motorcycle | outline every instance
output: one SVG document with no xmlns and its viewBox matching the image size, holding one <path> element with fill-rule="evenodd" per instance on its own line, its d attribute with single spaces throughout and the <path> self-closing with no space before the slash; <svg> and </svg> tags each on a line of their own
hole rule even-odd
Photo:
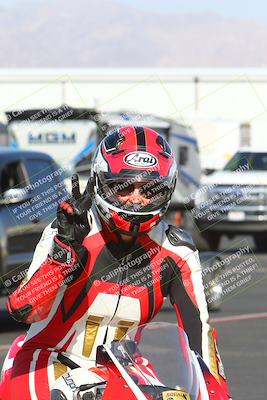
<svg viewBox="0 0 267 400">
<path fill-rule="evenodd" d="M 96 363 L 97 367 L 86 371 L 81 368 L 76 368 L 58 378 L 51 392 L 51 400 L 174 400 L 212 400 L 224 400 L 229 399 L 217 381 L 209 371 L 201 357 L 190 349 L 187 337 L 184 331 L 175 324 L 163 323 L 151 323 L 128 333 L 127 339 L 99 346 L 97 350 Z"/>
<path fill-rule="evenodd" d="M 175 324 L 167 323 L 151 323 L 128 332 L 127 337 L 121 340 L 98 346 L 96 357 L 96 366 L 87 370 L 80 367 L 63 354 L 61 361 L 68 367 L 68 372 L 60 376 L 55 382 L 51 391 L 50 400 L 180 400 L 229 400 L 229 398 L 213 375 L 209 371 L 201 357 L 190 349 L 187 337 L 184 331 Z M 8 379 L 10 372 L 4 362 L 4 371 L 2 383 L 8 384 Z M 8 354 L 14 356 L 21 342 L 21 337 L 10 350 Z"/>
</svg>

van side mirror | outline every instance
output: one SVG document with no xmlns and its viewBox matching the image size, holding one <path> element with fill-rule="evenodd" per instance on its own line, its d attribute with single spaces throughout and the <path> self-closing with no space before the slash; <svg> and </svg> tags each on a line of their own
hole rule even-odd
<svg viewBox="0 0 267 400">
<path fill-rule="evenodd" d="M 22 188 L 11 188 L 2 193 L 1 197 L 0 198 L 0 204 L 6 205 L 10 204 L 14 204 L 24 202 L 30 200 L 31 198 L 27 192 Z"/>
</svg>

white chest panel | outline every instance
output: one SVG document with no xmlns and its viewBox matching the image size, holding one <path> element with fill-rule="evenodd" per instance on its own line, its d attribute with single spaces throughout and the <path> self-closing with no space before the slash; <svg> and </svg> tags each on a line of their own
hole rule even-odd
<svg viewBox="0 0 267 400">
<path fill-rule="evenodd" d="M 85 315 L 78 321 L 74 324 L 72 330 L 76 333 L 67 349 L 66 354 L 70 356 L 72 360 L 77 362 L 80 365 L 84 365 L 87 361 L 95 359 L 97 346 L 101 344 L 110 342 L 115 339 L 120 340 L 132 329 L 138 326 L 141 318 L 141 312 L 139 299 L 123 296 L 101 293 L 99 293 Z"/>
</svg>

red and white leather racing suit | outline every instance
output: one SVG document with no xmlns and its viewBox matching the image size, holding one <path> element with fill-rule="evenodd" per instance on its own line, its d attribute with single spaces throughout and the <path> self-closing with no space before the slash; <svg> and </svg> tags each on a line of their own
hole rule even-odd
<svg viewBox="0 0 267 400">
<path fill-rule="evenodd" d="M 62 362 L 61 355 L 66 356 L 80 366 L 87 368 L 94 366 L 96 348 L 99 344 L 121 338 L 130 330 L 153 319 L 160 309 L 166 296 L 170 296 L 171 301 L 176 311 L 178 323 L 187 333 L 191 348 L 199 352 L 211 370 L 222 384 L 226 384 L 219 368 L 219 359 L 214 338 L 214 332 L 209 326 L 207 308 L 202 281 L 201 270 L 198 254 L 189 236 L 183 230 L 167 225 L 163 220 L 147 234 L 139 237 L 132 247 L 123 246 L 117 235 L 101 223 L 96 212 L 91 209 L 92 229 L 83 242 L 88 254 L 87 261 L 82 266 L 73 249 L 65 245 L 64 262 L 52 259 L 48 254 L 58 240 L 56 227 L 54 223 L 46 228 L 36 249 L 27 277 L 9 299 L 8 306 L 9 310 L 16 318 L 28 323 L 32 323 L 23 344 L 14 361 L 12 373 L 10 400 L 15 400 L 19 391 L 21 400 L 47 400 L 54 380 L 68 369 Z"/>
</svg>

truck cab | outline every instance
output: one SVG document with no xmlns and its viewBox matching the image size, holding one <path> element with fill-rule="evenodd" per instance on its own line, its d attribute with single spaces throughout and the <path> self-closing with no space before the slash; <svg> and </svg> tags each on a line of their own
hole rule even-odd
<svg viewBox="0 0 267 400">
<path fill-rule="evenodd" d="M 209 243 L 212 250 L 216 250 L 219 244 L 220 238 L 224 234 L 231 238 L 238 234 L 252 234 L 254 238 L 258 250 L 262 250 L 266 249 L 267 235 L 267 148 L 251 147 L 245 147 L 236 152 L 233 156 L 227 163 L 222 170 L 217 171 L 205 177 L 202 181 L 202 185 L 196 193 L 195 201 L 196 205 L 192 212 L 195 222 L 206 239 Z"/>
<path fill-rule="evenodd" d="M 68 195 L 64 181 L 64 170 L 48 155 L 40 152 L 36 152 L 17 150 L 4 147 L 0 147 L 0 265 L 1 279 L 0 292 L 9 292 L 10 289 L 17 286 L 25 276 L 33 255 L 34 250 L 46 225 L 55 218 L 58 204 L 61 201 Z"/>
</svg>

